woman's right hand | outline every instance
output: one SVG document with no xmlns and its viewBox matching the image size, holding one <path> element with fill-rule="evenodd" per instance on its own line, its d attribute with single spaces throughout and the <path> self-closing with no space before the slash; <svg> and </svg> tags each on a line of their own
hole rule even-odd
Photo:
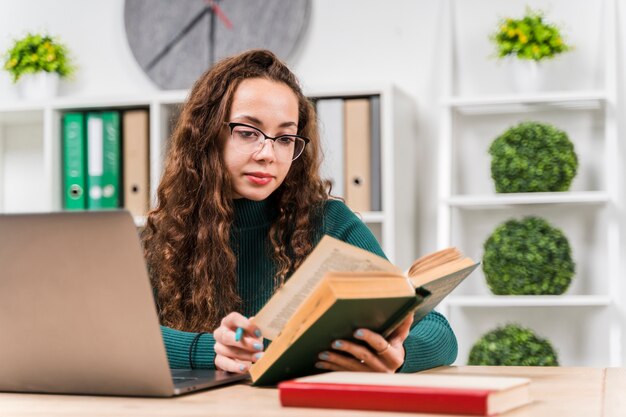
<svg viewBox="0 0 626 417">
<path fill-rule="evenodd" d="M 237 373 L 243 373 L 247 372 L 252 363 L 257 361 L 263 355 L 263 339 L 260 331 L 257 327 L 253 325 L 249 319 L 236 312 L 232 312 L 222 319 L 221 324 L 213 333 L 215 341 L 215 363 L 216 369 Z M 243 328 L 243 334 L 240 341 L 235 341 L 237 328 Z"/>
</svg>

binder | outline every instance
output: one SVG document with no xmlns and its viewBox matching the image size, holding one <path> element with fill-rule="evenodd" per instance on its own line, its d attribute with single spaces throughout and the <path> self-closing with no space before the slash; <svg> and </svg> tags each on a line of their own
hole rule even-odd
<svg viewBox="0 0 626 417">
<path fill-rule="evenodd" d="M 322 99 L 318 100 L 316 105 L 318 117 L 320 124 L 320 132 L 323 155 L 322 165 L 320 170 L 322 179 L 327 179 L 331 181 L 332 185 L 331 194 L 338 197 L 345 197 L 344 185 L 345 181 L 344 172 L 344 122 L 343 99 L 339 98 L 332 99 Z"/>
<path fill-rule="evenodd" d="M 345 144 L 345 156 L 346 178 L 345 188 L 346 194 L 346 204 L 354 211 L 362 212 L 371 210 L 371 141 L 370 100 L 366 98 L 344 100 Z"/>
<path fill-rule="evenodd" d="M 145 216 L 149 208 L 149 115 L 147 110 L 133 110 L 126 111 L 122 114 L 123 180 L 123 197 L 124 207 L 131 212 L 132 216 Z"/>
<path fill-rule="evenodd" d="M 118 208 L 120 204 L 120 184 L 121 168 L 120 155 L 121 149 L 119 112 L 112 112 L 88 113 L 87 117 L 88 165 L 88 209 L 97 209 Z"/>
<path fill-rule="evenodd" d="M 371 135 L 371 153 L 370 157 L 371 175 L 371 194 L 370 211 L 382 211 L 382 168 L 381 131 L 380 96 L 370 96 L 370 108 L 371 112 L 370 117 L 371 125 L 370 129 Z"/>
<path fill-rule="evenodd" d="M 64 208 L 68 210 L 81 210 L 86 209 L 86 152 L 86 144 L 84 120 L 84 115 L 81 113 L 67 113 L 63 115 L 62 131 L 63 147 L 63 196 Z"/>
</svg>

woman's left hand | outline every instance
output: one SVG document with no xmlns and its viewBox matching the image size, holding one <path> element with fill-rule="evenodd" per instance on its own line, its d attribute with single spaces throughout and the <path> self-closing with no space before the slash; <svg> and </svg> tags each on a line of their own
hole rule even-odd
<svg viewBox="0 0 626 417">
<path fill-rule="evenodd" d="M 354 337 L 365 342 L 369 347 L 344 340 L 337 340 L 332 343 L 332 349 L 343 353 L 336 353 L 331 350 L 323 352 L 318 355 L 319 360 L 316 364 L 317 368 L 326 370 L 341 371 L 382 372 L 393 373 L 403 365 L 405 356 L 403 344 L 409 333 L 413 318 L 412 314 L 390 335 L 388 341 L 379 334 L 366 329 L 359 329 L 354 333 Z"/>
</svg>

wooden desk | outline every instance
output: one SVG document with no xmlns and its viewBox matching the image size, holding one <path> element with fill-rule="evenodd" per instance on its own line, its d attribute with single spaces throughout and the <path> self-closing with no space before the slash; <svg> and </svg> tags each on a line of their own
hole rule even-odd
<svg viewBox="0 0 626 417">
<path fill-rule="evenodd" d="M 25 394 L 0 393 L 0 416 L 114 416 L 118 417 L 133 416 L 252 416 L 256 417 L 271 416 L 389 416 L 391 413 L 336 410 L 282 408 L 279 403 L 277 390 L 256 388 L 245 385 L 236 385 L 170 399 L 158 399 Z M 532 379 L 531 392 L 534 403 L 508 413 L 506 417 L 593 417 L 597 416 L 616 417 L 626 417 L 626 368 L 579 368 L 477 367 L 441 367 L 427 372 L 451 374 L 499 375 L 528 377 Z M 416 414 L 394 413 L 391 416 L 412 415 Z"/>
</svg>

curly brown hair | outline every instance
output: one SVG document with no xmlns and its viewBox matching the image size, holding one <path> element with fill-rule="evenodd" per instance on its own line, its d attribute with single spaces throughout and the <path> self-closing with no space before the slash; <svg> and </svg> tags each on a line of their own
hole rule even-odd
<svg viewBox="0 0 626 417">
<path fill-rule="evenodd" d="M 157 191 L 158 204 L 149 214 L 143 235 L 144 251 L 156 296 L 161 324 L 181 330 L 197 332 L 215 330 L 224 316 L 241 308 L 241 299 L 237 293 L 236 256 L 230 244 L 234 215 L 231 180 L 222 156 L 225 143 L 224 122 L 228 120 L 234 93 L 243 79 L 262 78 L 286 84 L 297 95 L 299 108 L 298 134 L 311 139 L 302 155 L 293 163 L 285 180 L 271 196 L 279 211 L 268 236 L 276 266 L 275 286 L 279 287 L 310 252 L 314 244 L 316 218 L 328 197 L 327 186 L 319 177 L 320 146 L 314 107 L 304 95 L 294 74 L 272 52 L 265 50 L 251 50 L 219 62 L 196 81 L 183 107 L 169 146 L 163 175 Z"/>
</svg>

